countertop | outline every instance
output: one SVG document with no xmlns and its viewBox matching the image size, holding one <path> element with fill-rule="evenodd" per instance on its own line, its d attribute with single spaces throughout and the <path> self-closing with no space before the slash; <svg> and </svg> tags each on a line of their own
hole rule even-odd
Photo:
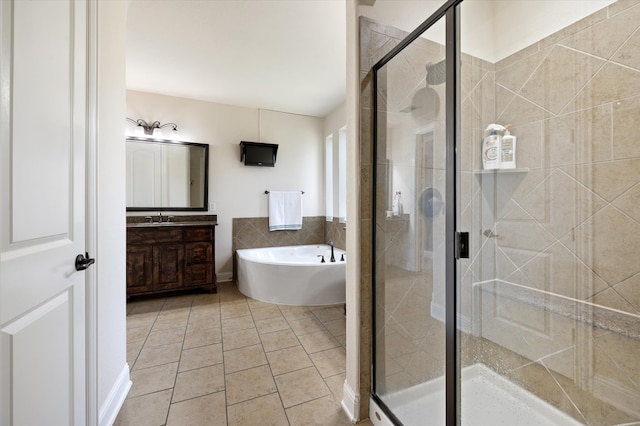
<svg viewBox="0 0 640 426">
<path fill-rule="evenodd" d="M 180 227 L 203 226 L 217 226 L 217 221 L 173 221 L 171 222 L 156 222 L 150 223 L 146 222 L 136 223 L 127 223 L 127 228 L 138 228 L 169 227 Z"/>
<path fill-rule="evenodd" d="M 217 215 L 171 215 L 167 214 L 162 216 L 164 220 L 169 216 L 171 216 L 171 221 L 167 222 L 148 222 L 148 217 L 150 216 L 157 220 L 158 215 L 138 216 L 127 216 L 126 223 L 127 228 L 134 228 L 175 227 L 209 226 L 217 226 Z"/>
</svg>

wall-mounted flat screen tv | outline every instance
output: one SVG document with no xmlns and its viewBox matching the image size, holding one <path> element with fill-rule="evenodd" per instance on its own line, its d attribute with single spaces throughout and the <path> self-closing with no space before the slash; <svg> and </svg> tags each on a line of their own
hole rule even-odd
<svg viewBox="0 0 640 426">
<path fill-rule="evenodd" d="M 246 166 L 274 167 L 276 161 L 278 146 L 277 144 L 272 144 L 255 142 L 241 141 L 240 144 L 241 151 L 240 160 Z"/>
</svg>

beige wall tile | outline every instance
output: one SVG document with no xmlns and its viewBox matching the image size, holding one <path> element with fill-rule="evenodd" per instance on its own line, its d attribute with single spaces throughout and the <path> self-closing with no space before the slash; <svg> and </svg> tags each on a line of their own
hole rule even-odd
<svg viewBox="0 0 640 426">
<path fill-rule="evenodd" d="M 550 167 L 562 166 L 608 160 L 612 159 L 612 147 L 616 141 L 612 137 L 612 128 L 615 135 L 616 126 L 612 127 L 612 107 L 609 103 L 582 111 L 563 115 L 543 121 L 545 166 Z"/>
<path fill-rule="evenodd" d="M 640 275 L 637 274 L 630 278 L 618 284 L 614 287 L 615 291 L 619 294 L 629 303 L 633 306 L 636 311 L 640 311 Z"/>
<path fill-rule="evenodd" d="M 537 50 L 528 56 L 525 56 L 521 59 L 512 63 L 508 66 L 496 67 L 496 74 L 495 76 L 496 84 L 500 85 L 516 93 L 520 92 L 520 91 L 524 85 L 531 77 L 534 71 L 544 60 L 551 52 L 551 48 L 548 48 L 542 51 Z"/>
<path fill-rule="evenodd" d="M 589 266 L 610 285 L 614 285 L 638 273 L 640 266 L 634 262 L 628 262 L 628 259 L 633 259 L 640 254 L 636 236 L 640 234 L 640 225 L 612 207 L 607 207 L 600 211 L 586 222 L 576 228 L 571 240 L 567 239 L 563 241 L 579 258 Z"/>
<path fill-rule="evenodd" d="M 611 60 L 640 70 L 640 61 L 637 57 L 637 50 L 640 46 L 640 36 L 637 32 L 625 41 L 624 45 L 612 56 Z M 636 5 L 632 8 L 617 16 L 618 20 L 624 20 L 626 25 L 616 30 L 621 32 L 625 32 L 625 30 L 632 29 L 637 26 L 637 22 L 640 7 Z M 636 23 L 630 23 L 626 20 L 636 18 Z"/>
<path fill-rule="evenodd" d="M 559 42 L 559 44 L 579 50 L 602 58 L 609 59 L 622 45 L 636 29 L 640 20 L 640 7 L 634 7 L 629 9 L 624 14 L 619 14 L 603 20 L 583 30 L 578 32 Z M 619 51 L 615 57 L 621 57 Z"/>
<path fill-rule="evenodd" d="M 497 120 L 491 120 L 500 123 L 511 124 L 514 126 L 518 126 L 542 120 L 551 116 L 551 113 L 521 95 L 515 95 L 511 101 L 503 107 L 501 114 L 497 116 Z"/>
<path fill-rule="evenodd" d="M 637 141 L 640 136 L 640 131 L 635 120 L 640 112 L 640 97 L 634 97 L 632 98 L 618 101 L 613 103 L 613 156 L 617 159 L 621 159 L 640 156 L 640 147 L 638 147 Z"/>
<path fill-rule="evenodd" d="M 613 288 L 608 288 L 588 299 L 589 302 L 602 306 L 617 310 L 619 311 L 636 315 L 640 314 L 638 310 L 626 300 Z"/>
<path fill-rule="evenodd" d="M 567 105 L 563 112 L 571 112 L 635 96 L 640 92 L 640 82 L 639 73 L 640 72 L 608 61 L 578 94 L 575 99 Z"/>
</svg>

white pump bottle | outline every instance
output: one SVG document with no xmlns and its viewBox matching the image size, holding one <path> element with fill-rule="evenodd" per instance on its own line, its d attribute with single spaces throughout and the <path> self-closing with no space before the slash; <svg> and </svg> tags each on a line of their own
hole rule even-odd
<svg viewBox="0 0 640 426">
<path fill-rule="evenodd" d="M 490 124 L 485 131 L 489 133 L 484 137 L 482 145 L 482 153 L 483 169 L 486 170 L 500 169 L 500 160 L 502 148 L 502 137 L 499 132 L 505 132 L 505 127 L 498 124 Z"/>
<path fill-rule="evenodd" d="M 500 169 L 512 169 L 516 168 L 516 136 L 510 134 L 508 129 L 511 125 L 507 125 L 505 128 L 504 136 L 502 137 L 500 153 Z"/>
</svg>

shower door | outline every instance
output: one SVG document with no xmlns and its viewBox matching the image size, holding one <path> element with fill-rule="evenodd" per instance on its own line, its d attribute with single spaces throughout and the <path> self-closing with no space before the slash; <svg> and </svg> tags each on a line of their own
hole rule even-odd
<svg viewBox="0 0 640 426">
<path fill-rule="evenodd" d="M 446 70 L 445 17 L 441 17 L 419 38 L 375 71 L 376 91 L 375 108 L 375 181 L 375 256 L 374 396 L 396 423 L 407 425 L 424 425 L 423 410 L 416 410 L 416 404 L 424 406 L 425 400 L 406 399 L 407 395 L 423 392 L 425 383 L 429 390 L 428 410 L 434 425 L 445 424 L 445 331 L 446 219 L 447 187 Z"/>
<path fill-rule="evenodd" d="M 390 42 L 378 45 L 396 46 L 374 66 L 374 129 L 373 230 L 374 322 L 373 399 L 394 423 L 405 425 L 640 425 L 640 253 L 640 131 L 637 124 L 640 106 L 640 1 L 465 0 L 451 1 L 413 32 L 393 41 L 401 32 L 376 26 L 377 36 L 388 35 Z M 490 125 L 508 126 L 516 138 L 515 151 L 498 150 L 499 154 L 514 154 L 515 168 L 486 169 L 483 165 L 483 141 Z"/>
</svg>

